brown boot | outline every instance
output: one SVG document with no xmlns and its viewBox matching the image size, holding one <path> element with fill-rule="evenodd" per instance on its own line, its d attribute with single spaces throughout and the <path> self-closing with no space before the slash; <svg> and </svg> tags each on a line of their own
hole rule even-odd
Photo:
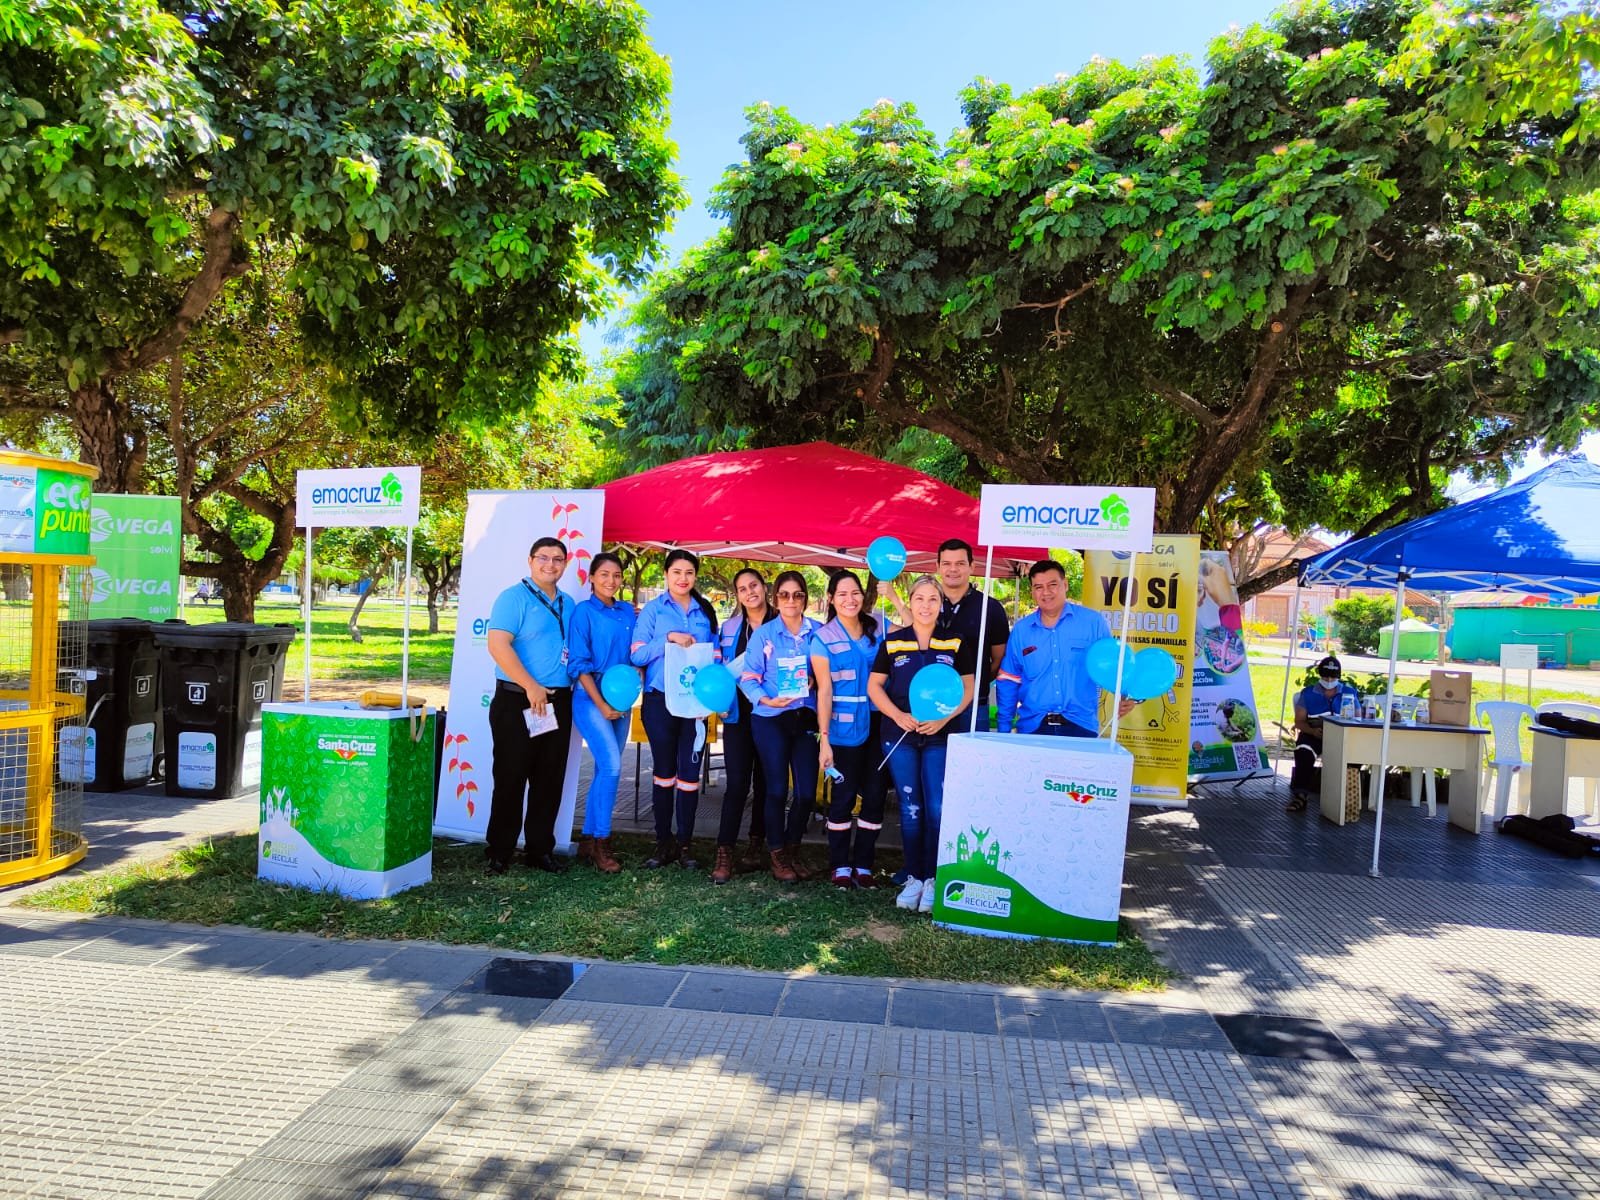
<svg viewBox="0 0 1600 1200">
<path fill-rule="evenodd" d="M 678 855 L 678 848 L 676 843 L 671 841 L 658 841 L 652 856 L 645 861 L 643 865 L 646 869 L 655 869 L 668 866 L 677 861 Z"/>
<path fill-rule="evenodd" d="M 622 864 L 615 858 L 611 849 L 609 836 L 594 839 L 592 862 L 595 867 L 602 872 L 610 874 L 619 873 L 622 869 Z"/>
<path fill-rule="evenodd" d="M 683 842 L 678 845 L 677 862 L 682 869 L 691 871 L 699 869 L 699 862 L 693 855 L 691 842 Z"/>
<path fill-rule="evenodd" d="M 801 857 L 801 845 L 797 843 L 786 846 L 786 858 L 790 868 L 794 873 L 798 881 L 806 881 L 814 878 L 814 873 L 805 866 Z"/>
<path fill-rule="evenodd" d="M 716 849 L 715 863 L 711 875 L 712 884 L 721 885 L 730 882 L 734 872 L 733 853 L 733 848 L 729 846 L 719 845 Z"/>
<path fill-rule="evenodd" d="M 764 869 L 768 862 L 769 854 L 764 838 L 752 834 L 747 843 L 744 855 L 739 864 L 741 870 L 756 871 Z"/>
<path fill-rule="evenodd" d="M 582 835 L 579 839 L 575 856 L 578 863 L 594 863 L 596 838 L 588 835 Z"/>
<path fill-rule="evenodd" d="M 788 849 L 770 850 L 770 869 L 773 878 L 779 882 L 786 883 L 793 883 L 798 882 L 799 878 L 789 861 Z"/>
</svg>

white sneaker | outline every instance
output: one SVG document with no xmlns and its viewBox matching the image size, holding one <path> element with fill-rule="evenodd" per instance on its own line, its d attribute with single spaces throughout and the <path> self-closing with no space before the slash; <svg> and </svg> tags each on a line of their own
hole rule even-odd
<svg viewBox="0 0 1600 1200">
<path fill-rule="evenodd" d="M 914 877 L 908 877 L 896 900 L 896 906 L 902 909 L 915 910 L 918 906 L 922 895 L 923 885 L 922 881 Z"/>
<path fill-rule="evenodd" d="M 922 882 L 920 895 L 917 905 L 917 911 L 924 913 L 931 913 L 934 905 L 936 882 L 933 878 Z"/>
</svg>

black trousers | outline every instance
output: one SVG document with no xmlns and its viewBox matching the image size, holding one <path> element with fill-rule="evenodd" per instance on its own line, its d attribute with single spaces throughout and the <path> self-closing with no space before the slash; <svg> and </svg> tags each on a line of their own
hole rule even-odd
<svg viewBox="0 0 1600 1200">
<path fill-rule="evenodd" d="M 765 777 L 761 761 L 754 744 L 752 728 L 754 720 L 749 702 L 740 694 L 739 699 L 739 721 L 721 726 L 721 733 L 726 773 L 726 785 L 722 800 L 717 845 L 731 847 L 738 843 L 740 830 L 747 804 L 751 813 L 750 834 L 752 839 L 765 841 Z"/>
<path fill-rule="evenodd" d="M 1294 753 L 1294 764 L 1291 772 L 1290 785 L 1292 791 L 1311 793 L 1317 790 L 1314 777 L 1315 764 L 1322 751 L 1322 738 L 1309 732 L 1300 731 Z"/>
<path fill-rule="evenodd" d="M 551 853 L 555 847 L 554 825 L 560 806 L 572 735 L 571 690 L 565 689 L 550 692 L 550 706 L 558 721 L 557 730 L 530 738 L 523 713 L 529 708 L 528 697 L 517 688 L 498 685 L 488 710 L 493 752 L 493 787 L 487 833 L 487 854 L 492 861 L 506 863 L 514 857 L 520 829 L 526 855 L 531 861 Z"/>
</svg>

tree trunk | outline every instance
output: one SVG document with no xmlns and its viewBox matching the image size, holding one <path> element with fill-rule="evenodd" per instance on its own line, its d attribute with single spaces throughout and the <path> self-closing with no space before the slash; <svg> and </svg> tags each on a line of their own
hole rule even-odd
<svg viewBox="0 0 1600 1200">
<path fill-rule="evenodd" d="M 360 645 L 364 639 L 359 626 L 359 619 L 365 604 L 375 589 L 379 573 L 375 572 L 371 575 L 365 576 L 363 581 L 369 585 L 363 590 L 359 591 L 357 601 L 348 620 L 348 629 L 351 640 Z"/>
<path fill-rule="evenodd" d="M 114 383 L 106 376 L 89 382 L 72 393 L 71 400 L 74 427 L 78 437 L 82 461 L 97 468 L 100 473 L 93 490 L 102 494 L 131 494 L 140 491 L 146 454 L 146 442 L 143 430 L 128 430 L 125 410 L 117 398 Z"/>
</svg>

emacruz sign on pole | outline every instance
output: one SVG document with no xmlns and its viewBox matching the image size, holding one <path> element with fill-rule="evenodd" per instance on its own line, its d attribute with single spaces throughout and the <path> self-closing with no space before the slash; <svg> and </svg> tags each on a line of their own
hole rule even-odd
<svg viewBox="0 0 1600 1200">
<path fill-rule="evenodd" d="M 1191 659 L 1201 543 L 1197 535 L 1160 535 L 1155 537 L 1150 554 L 1139 556 L 1130 580 L 1127 554 L 1091 550 L 1085 554 L 1084 604 L 1105 614 L 1114 636 L 1118 635 L 1127 609 L 1128 630 L 1127 643 L 1131 650 L 1155 645 L 1169 652 L 1180 666 L 1173 688 L 1136 705 L 1119 723 L 1120 741 L 1134 753 L 1133 803 L 1175 806 L 1184 804 L 1190 753 Z M 1111 720 L 1110 696 L 1101 696 L 1100 722 Z"/>
<path fill-rule="evenodd" d="M 93 585 L 90 615 L 94 619 L 131 617 L 160 622 L 178 617 L 181 557 L 181 499 L 174 497 L 110 494 L 93 496 L 90 520 L 90 543 L 97 564 L 88 571 Z"/>
<path fill-rule="evenodd" d="M 496 596 L 525 577 L 530 546 L 540 536 L 556 537 L 566 544 L 569 564 L 558 586 L 579 601 L 589 594 L 589 562 L 601 549 L 605 493 L 596 490 L 520 492 L 478 491 L 469 493 L 465 525 L 458 616 L 450 680 L 449 709 L 433 830 L 438 834 L 473 841 L 485 840 L 492 779 L 492 745 L 487 711 L 495 689 L 494 666 L 487 647 L 488 621 Z M 581 754 L 581 739 L 573 737 L 555 830 L 558 848 L 569 849 Z"/>
<path fill-rule="evenodd" d="M 297 525 L 310 528 L 377 527 L 408 527 L 417 525 L 420 511 L 421 471 L 420 466 L 303 470 L 297 473 Z"/>
<path fill-rule="evenodd" d="M 1225 551 L 1202 552 L 1192 676 L 1190 776 L 1201 782 L 1245 778 L 1263 771 L 1264 746 L 1242 630 L 1241 611 L 1230 560 Z"/>
<path fill-rule="evenodd" d="M 1154 518 L 1155 490 L 1148 488 L 1095 487 L 1039 485 L 984 485 L 981 491 L 979 539 L 984 546 L 1059 547 L 1147 552 L 1151 547 Z"/>
</svg>

